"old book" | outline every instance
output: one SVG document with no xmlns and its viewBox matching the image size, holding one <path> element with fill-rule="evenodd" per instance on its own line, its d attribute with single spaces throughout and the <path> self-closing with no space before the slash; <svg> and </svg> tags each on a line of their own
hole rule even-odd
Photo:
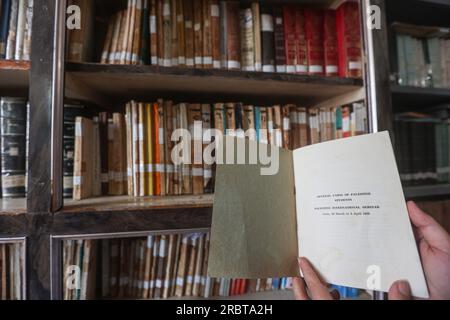
<svg viewBox="0 0 450 320">
<path fill-rule="evenodd" d="M 296 256 L 307 256 L 326 282 L 368 290 L 366 263 L 361 262 L 361 257 L 384 270 L 385 276 L 380 279 L 378 289 L 386 293 L 394 281 L 405 277 L 410 284 L 413 296 L 424 298 L 429 296 L 396 165 L 390 138 L 387 132 L 373 134 L 332 141 L 292 151 L 278 149 L 280 162 L 277 174 L 267 176 L 260 174 L 261 164 L 250 171 L 248 165 L 225 164 L 217 166 L 217 182 L 213 214 L 208 275 L 215 277 L 248 278 L 275 278 L 299 275 Z M 331 266 L 325 267 L 319 263 L 335 249 L 345 256 L 337 261 L 330 262 Z M 354 234 L 355 225 L 362 229 L 375 228 L 376 240 L 368 240 L 367 233 Z M 353 208 L 336 208 L 336 202 L 351 201 Z M 230 237 L 230 233 L 238 226 L 244 230 L 255 230 Z M 225 180 L 232 178 L 238 190 L 229 191 Z M 329 163 L 329 159 L 341 158 L 347 161 Z M 246 141 L 246 151 L 256 142 Z M 233 210 L 229 210 L 229 203 L 236 203 Z M 238 138 L 225 137 L 235 143 Z M 259 224 L 257 229 L 252 229 L 256 220 Z M 378 245 L 374 247 L 371 241 L 377 241 Z M 244 240 L 247 246 L 239 246 Z M 356 205 L 364 210 L 353 209 Z M 384 160 L 380 166 L 380 155 Z M 286 261 L 281 267 L 279 261 Z M 273 211 L 279 212 L 274 218 Z M 351 184 L 342 183 L 351 180 Z M 249 202 L 255 205 L 248 207 Z M 276 150 L 272 145 L 272 152 Z M 350 232 L 353 236 L 347 237 Z"/>
<path fill-rule="evenodd" d="M 292 106 L 292 107 L 289 114 L 290 118 L 291 133 L 290 137 L 291 143 L 291 148 L 294 150 L 298 148 L 299 148 L 300 143 L 299 142 L 300 138 L 299 131 L 299 123 L 298 114 L 296 106 Z"/>
<path fill-rule="evenodd" d="M 228 36 L 228 29 L 227 6 L 227 1 L 221 0 L 219 3 L 220 15 L 219 19 L 220 27 L 220 52 L 221 68 L 224 69 L 228 69 L 228 42 L 227 44 Z"/>
<path fill-rule="evenodd" d="M 198 248 L 199 238 L 198 240 L 198 235 L 191 235 L 189 238 L 189 254 L 190 252 L 187 268 L 186 281 L 185 286 L 185 290 L 184 295 L 188 297 L 193 296 L 194 283 L 196 263 L 197 263 Z"/>
<path fill-rule="evenodd" d="M 299 130 L 299 148 L 307 146 L 309 143 L 309 138 L 308 121 L 307 116 L 308 118 L 307 109 L 303 107 L 297 107 L 297 115 Z"/>
<path fill-rule="evenodd" d="M 131 46 L 129 41 L 128 47 L 130 47 L 127 59 L 127 63 L 135 65 L 140 64 L 141 60 L 140 58 L 141 54 L 142 40 L 142 35 L 144 31 L 144 27 L 142 24 L 142 18 L 144 10 L 144 0 L 136 0 L 134 12 L 134 17 L 133 32 L 130 38 L 132 39 Z M 146 38 L 148 39 L 148 34 Z M 148 25 L 144 26 L 147 27 Z"/>
<path fill-rule="evenodd" d="M 133 151 L 134 147 L 133 138 L 132 107 L 131 102 L 127 102 L 125 110 L 126 132 L 126 142 L 127 164 L 127 193 L 130 197 L 134 195 L 134 160 L 133 155 L 134 155 Z M 102 164 L 102 169 L 105 165 L 106 167 L 102 172 L 108 171 L 107 170 L 107 163 Z M 103 190 L 105 190 L 105 185 L 107 186 L 106 181 L 103 184 Z M 104 161 L 102 158 L 102 163 L 106 162 L 108 161 Z"/>
<path fill-rule="evenodd" d="M 246 133 L 246 137 L 252 140 L 256 141 L 257 139 L 257 132 L 256 130 L 258 129 L 255 124 L 255 109 L 253 106 L 249 105 L 245 105 L 244 107 L 243 105 L 243 118 L 242 116 L 243 129 Z"/>
<path fill-rule="evenodd" d="M 203 29 L 203 22 L 204 24 L 203 18 L 202 1 L 193 1 L 193 15 L 194 45 L 194 64 L 196 68 L 203 68 Z"/>
<path fill-rule="evenodd" d="M 75 149 L 74 172 L 74 194 L 73 196 L 74 200 L 79 200 L 91 197 L 92 195 L 92 184 L 93 162 L 91 157 L 92 153 L 92 136 L 93 124 L 91 119 L 80 117 L 76 117 L 75 138 Z"/>
<path fill-rule="evenodd" d="M 93 149 L 92 157 L 93 162 L 92 185 L 92 196 L 97 197 L 102 195 L 101 167 L 101 152 L 100 147 L 101 143 L 100 138 L 100 130 L 99 117 L 93 117 L 92 145 L 93 144 L 92 150 Z"/>
<path fill-rule="evenodd" d="M 255 67 L 254 36 L 254 31 L 252 10 L 249 8 L 240 10 L 240 27 L 241 37 L 240 35 L 241 43 L 241 64 L 242 70 L 247 71 L 255 71 Z"/>
<path fill-rule="evenodd" d="M 173 121 L 176 119 L 176 114 L 174 114 L 174 110 L 172 101 L 164 101 L 164 111 L 165 109 L 164 117 L 164 121 L 165 135 L 164 140 L 165 168 L 166 172 L 165 177 L 165 195 L 174 195 L 174 178 L 175 174 L 174 165 L 172 161 L 171 154 L 173 149 L 174 143 L 171 139 L 172 133 L 174 129 Z"/>
<path fill-rule="evenodd" d="M 286 73 L 296 73 L 297 57 L 296 32 L 296 11 L 295 7 L 289 6 L 283 6 L 282 10 L 283 10 L 284 33 L 285 39 L 286 68 Z"/>
<path fill-rule="evenodd" d="M 127 64 L 127 59 L 129 56 L 129 52 L 132 48 L 130 44 L 132 45 L 132 39 L 134 28 L 134 20 L 136 1 L 138 0 L 128 0 L 127 12 L 126 14 L 124 23 L 121 26 L 121 32 L 119 42 L 120 51 L 117 57 L 116 57 L 119 64 Z"/>
<path fill-rule="evenodd" d="M 165 166 L 164 147 L 165 143 L 164 122 L 164 109 L 162 103 L 157 102 L 153 104 L 153 138 L 152 142 L 154 146 L 154 157 L 153 161 L 154 165 L 154 195 L 165 195 Z"/>
<path fill-rule="evenodd" d="M 156 23 L 157 53 L 157 61 L 159 66 L 164 66 L 164 19 L 163 14 L 164 4 L 164 0 L 155 0 L 156 2 L 155 9 L 156 19 Z"/>
<path fill-rule="evenodd" d="M 94 26 L 94 3 L 89 0 L 72 0 L 72 4 L 80 7 L 82 16 L 80 29 L 68 29 L 68 50 L 67 57 L 68 61 L 79 62 L 88 62 L 93 60 L 93 38 L 94 34 L 93 30 Z"/>
<path fill-rule="evenodd" d="M 112 44 L 115 25 L 116 19 L 112 17 L 109 21 L 108 28 L 103 48 L 100 63 L 105 64 L 109 62 L 109 56 Z"/>
<path fill-rule="evenodd" d="M 201 294 L 201 280 L 203 263 L 205 258 L 204 257 L 204 249 L 205 235 L 198 235 L 197 255 L 196 260 L 194 274 L 194 282 L 192 291 L 192 295 L 198 298 Z"/>
<path fill-rule="evenodd" d="M 125 13 L 125 11 L 120 11 L 120 12 L 116 14 L 113 18 L 114 22 L 114 26 L 112 38 L 111 43 L 108 54 L 108 58 L 106 62 L 104 63 L 109 63 L 111 64 L 116 63 L 116 54 L 119 49 L 119 42 L 120 32 L 123 16 Z"/>
<path fill-rule="evenodd" d="M 202 135 L 203 147 L 202 154 L 207 151 L 208 146 L 212 141 L 212 137 L 208 130 L 212 129 L 212 120 L 211 105 L 207 104 L 202 104 Z M 203 193 L 212 193 L 213 187 L 212 182 L 213 172 L 213 166 L 206 161 L 205 161 L 203 165 Z"/>
<path fill-rule="evenodd" d="M 184 0 L 183 3 L 184 22 L 185 30 L 184 29 L 185 37 L 185 45 L 186 67 L 194 67 L 195 65 L 194 60 L 195 56 L 194 43 L 194 17 L 193 4 L 193 0 Z"/>
<path fill-rule="evenodd" d="M 2 3 L 2 7 L 0 11 L 0 59 L 5 59 L 6 57 L 6 51 L 7 43 L 9 28 L 9 24 L 11 8 L 11 4 L 12 0 L 3 0 Z"/>
<path fill-rule="evenodd" d="M 275 72 L 275 53 L 274 24 L 272 10 L 268 7 L 261 7 L 261 31 L 262 53 L 262 72 Z"/>
<path fill-rule="evenodd" d="M 361 38 L 359 6 L 358 2 L 344 2 L 337 10 L 336 20 L 338 39 L 339 71 L 339 76 L 344 77 L 352 77 L 357 78 L 362 77 L 362 49 Z"/>
<path fill-rule="evenodd" d="M 178 195 L 183 194 L 192 194 L 192 176 L 190 160 L 191 158 L 191 153 L 189 149 L 183 156 L 182 160 L 176 171 L 178 174 L 177 184 L 175 188 Z M 178 124 L 176 128 L 184 131 L 181 138 L 184 141 L 192 138 L 184 134 L 191 128 L 190 117 L 191 106 L 184 103 L 178 104 L 178 115 L 177 119 Z"/>
<path fill-rule="evenodd" d="M 179 62 L 179 50 L 178 29 L 178 10 L 177 5 L 178 1 L 176 0 L 170 0 L 170 16 L 171 38 L 171 66 L 178 66 Z"/>
<path fill-rule="evenodd" d="M 185 283 L 187 270 L 187 265 L 189 254 L 189 236 L 185 235 L 181 236 L 182 240 L 181 241 L 180 254 L 176 277 L 176 285 L 175 296 L 179 298 L 183 296 L 184 294 Z"/>
<path fill-rule="evenodd" d="M 126 147 L 124 143 L 126 132 L 124 116 L 120 113 L 114 113 L 112 119 L 109 120 L 108 135 L 110 143 L 109 144 L 110 149 L 109 150 L 109 194 L 118 196 L 125 194 L 125 182 L 127 162 L 125 158 L 126 154 Z"/>
<path fill-rule="evenodd" d="M 6 45 L 6 57 L 4 57 L 8 60 L 14 60 L 15 54 L 16 43 L 17 31 L 17 23 L 19 7 L 19 0 L 11 0 L 10 9 L 9 20 L 8 33 Z"/>
<path fill-rule="evenodd" d="M 308 72 L 307 46 L 305 27 L 305 14 L 304 9 L 300 8 L 296 8 L 295 13 L 295 28 L 296 50 L 296 73 L 301 74 L 307 74 Z"/>
<path fill-rule="evenodd" d="M 222 103 L 217 103 L 213 105 L 214 113 L 214 128 L 219 131 L 223 134 L 225 134 L 226 126 L 226 122 L 225 105 Z"/>
<path fill-rule="evenodd" d="M 192 142 L 191 150 L 192 150 L 191 158 L 192 168 L 191 174 L 192 178 L 191 182 L 192 184 L 190 189 L 183 188 L 185 194 L 190 191 L 190 193 L 195 194 L 204 194 L 204 183 L 203 160 L 203 133 L 202 110 L 202 104 L 189 104 L 189 130 L 191 134 Z"/>
<path fill-rule="evenodd" d="M 227 57 L 227 68 L 230 70 L 239 70 L 241 67 L 241 59 L 240 55 L 241 51 L 240 44 L 240 36 L 239 1 L 227 1 L 225 7 L 226 5 L 226 33 L 224 34 L 228 38 L 226 39 L 227 51 L 226 49 Z"/>
<path fill-rule="evenodd" d="M 165 270 L 167 266 L 168 250 L 168 244 L 169 246 L 168 239 L 169 237 L 166 235 L 161 235 L 159 247 L 158 262 L 156 272 L 156 278 L 155 285 L 154 298 L 162 298 L 164 287 L 164 276 Z"/>
<path fill-rule="evenodd" d="M 183 0 L 177 0 L 176 3 L 176 7 L 177 13 L 176 17 L 177 21 L 177 39 L 178 65 L 182 67 L 187 65 L 186 64 L 186 48 L 185 29 L 184 8 L 184 4 Z"/>
<path fill-rule="evenodd" d="M 273 108 L 271 107 L 267 107 L 267 121 L 268 139 L 268 144 L 274 144 L 275 142 L 274 122 L 273 113 Z"/>
<path fill-rule="evenodd" d="M 168 67 L 172 65 L 172 19 L 171 21 L 172 16 L 171 11 L 172 9 L 170 4 L 172 0 L 163 0 L 162 5 L 161 11 L 162 17 L 162 35 L 163 33 L 162 40 L 162 66 Z"/>
<path fill-rule="evenodd" d="M 145 242 L 145 261 L 143 275 L 143 282 L 142 286 L 141 297 L 144 299 L 149 299 L 150 285 L 150 277 L 151 269 L 153 254 L 153 241 L 154 237 L 152 236 L 148 236 Z"/>
<path fill-rule="evenodd" d="M 212 54 L 213 68 L 220 69 L 221 67 L 221 58 L 220 43 L 221 39 L 220 28 L 220 15 L 219 0 L 210 0 L 211 24 L 211 32 Z"/>
<path fill-rule="evenodd" d="M 290 114 L 292 105 L 286 105 L 281 108 L 282 116 L 282 122 L 283 142 L 283 147 L 287 149 L 292 149 L 291 140 L 291 133 Z"/>
<path fill-rule="evenodd" d="M 15 47 L 15 51 L 14 58 L 16 60 L 21 60 L 23 59 L 24 41 L 26 25 L 27 2 L 29 1 L 25 0 L 19 0 L 18 8 L 17 27 Z"/>
<path fill-rule="evenodd" d="M 0 100 L 0 112 L 1 164 L 1 194 L 3 198 L 18 198 L 25 197 L 26 193 L 26 143 L 27 103 L 25 99 L 19 98 L 2 97 Z"/>
<path fill-rule="evenodd" d="M 226 135 L 235 136 L 236 136 L 236 120 L 235 103 L 226 103 L 225 106 L 226 126 Z"/>
<path fill-rule="evenodd" d="M 305 9 L 305 31 L 307 43 L 308 69 L 308 73 L 311 75 L 324 75 L 324 15 L 323 10 L 317 9 Z"/>
<path fill-rule="evenodd" d="M 256 107 L 255 110 L 255 127 L 257 131 L 257 140 L 265 144 L 269 144 L 268 117 L 268 109 L 270 108 L 262 107 Z"/>
<path fill-rule="evenodd" d="M 253 19 L 253 27 L 254 47 L 254 51 L 255 71 L 262 71 L 262 55 L 261 32 L 261 18 L 260 7 L 258 2 L 252 2 L 251 7 Z"/>
<path fill-rule="evenodd" d="M 167 262 L 164 274 L 162 298 L 168 299 L 170 296 L 172 285 L 173 275 L 175 264 L 175 255 L 177 247 L 177 243 L 178 235 L 173 235 L 173 234 L 168 236 Z"/>
<path fill-rule="evenodd" d="M 129 5 L 128 5 L 127 9 L 122 10 L 121 15 L 121 19 L 118 32 L 117 43 L 114 53 L 113 52 L 114 57 L 112 61 L 110 62 L 113 64 L 120 64 L 122 53 L 124 49 L 123 47 L 124 45 L 124 39 L 127 33 L 128 21 L 129 23 L 128 17 L 130 10 L 128 9 Z M 130 0 L 128 0 L 128 4 L 130 4 Z"/>
<path fill-rule="evenodd" d="M 213 46 L 212 29 L 211 0 L 202 0 L 202 29 L 203 35 L 202 33 L 203 53 L 203 68 L 213 68 Z"/>
<path fill-rule="evenodd" d="M 139 107 L 137 102 L 131 100 L 131 125 L 132 145 L 133 143 L 132 152 L 132 157 L 133 161 L 132 165 L 133 179 L 133 195 L 137 198 L 140 194 L 140 176 L 139 165 L 140 161 L 139 144 Z"/>
<path fill-rule="evenodd" d="M 272 107 L 273 117 L 273 139 L 271 139 L 271 144 L 272 144 L 278 147 L 283 147 L 283 121 L 282 110 L 281 106 L 274 106 Z"/>
<path fill-rule="evenodd" d="M 145 171 L 146 179 L 145 177 L 146 185 L 146 195 L 155 195 L 154 184 L 155 186 L 154 179 L 155 170 L 154 159 L 154 153 L 155 145 L 153 137 L 154 127 L 153 129 L 154 124 L 153 104 L 149 103 L 145 103 L 145 127 L 144 125 L 145 132 L 145 150 L 146 154 L 145 161 Z"/>
<path fill-rule="evenodd" d="M 273 7 L 274 33 L 275 57 L 276 71 L 280 73 L 287 73 L 286 64 L 286 56 L 285 35 L 284 18 L 283 11 L 282 7 Z"/>
<path fill-rule="evenodd" d="M 34 0 L 28 0 L 26 4 L 25 30 L 24 38 L 23 51 L 23 60 L 30 61 L 31 49 L 32 26 L 33 17 L 33 14 Z M 1 57 L 1 52 L 0 55 Z"/>
<path fill-rule="evenodd" d="M 310 138 L 310 142 L 311 144 L 315 144 L 319 142 L 320 140 L 320 136 L 319 117 L 319 110 L 316 108 L 310 108 L 308 111 L 309 124 L 310 134 L 309 133 Z"/>
<path fill-rule="evenodd" d="M 159 46 L 161 45 L 158 39 L 158 34 L 160 33 L 160 29 L 158 29 L 157 16 L 157 2 L 161 0 L 148 0 L 150 1 L 149 5 L 150 19 L 149 25 L 150 31 L 150 56 L 151 64 L 154 65 L 158 65 L 158 54 Z"/>
<path fill-rule="evenodd" d="M 145 114 L 145 103 L 138 103 L 138 124 L 137 129 L 138 143 L 139 163 L 138 161 L 139 183 L 139 196 L 143 197 L 147 195 L 147 187 L 148 185 L 146 179 L 147 178 L 146 171 L 147 157 L 146 146 L 147 148 L 146 140 L 146 136 L 145 131 L 146 133 L 145 122 L 146 117 Z"/>
<path fill-rule="evenodd" d="M 338 76 L 339 72 L 338 65 L 339 62 L 338 55 L 337 34 L 336 29 L 336 12 L 333 10 L 324 10 L 324 33 L 323 37 L 324 45 L 324 70 L 326 76 Z"/>
<path fill-rule="evenodd" d="M 139 52 L 139 56 L 136 64 L 144 64 L 146 65 L 151 64 L 151 46 L 150 19 L 150 15 L 149 0 L 142 0 L 141 27 L 142 28 L 141 33 L 141 38 L 139 39 L 140 45 Z"/>
</svg>

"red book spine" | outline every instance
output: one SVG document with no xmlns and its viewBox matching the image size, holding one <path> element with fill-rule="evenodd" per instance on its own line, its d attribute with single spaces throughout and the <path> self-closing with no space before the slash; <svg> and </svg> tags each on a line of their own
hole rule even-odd
<svg viewBox="0 0 450 320">
<path fill-rule="evenodd" d="M 295 7 L 289 6 L 283 6 L 284 27 L 285 37 L 286 64 L 286 73 L 296 73 L 296 36 L 295 29 L 296 31 L 295 15 L 295 11 L 296 11 Z"/>
<path fill-rule="evenodd" d="M 337 40 L 336 23 L 336 12 L 333 10 L 326 10 L 324 13 L 324 52 L 325 76 L 339 76 L 339 70 L 338 63 L 339 65 L 338 56 Z"/>
<path fill-rule="evenodd" d="M 324 18 L 322 10 L 310 9 L 305 9 L 305 26 L 307 45 L 308 69 L 308 73 L 311 75 L 324 75 L 324 58 L 323 23 Z"/>
<path fill-rule="evenodd" d="M 236 295 L 236 284 L 237 280 L 236 279 L 232 279 L 231 281 L 230 292 L 230 296 L 232 296 Z"/>
<path fill-rule="evenodd" d="M 296 73 L 301 74 L 307 74 L 308 72 L 307 50 L 307 46 L 305 28 L 305 21 L 304 10 L 298 7 L 295 11 L 295 27 L 296 49 Z"/>
<path fill-rule="evenodd" d="M 242 279 L 241 286 L 240 294 L 243 295 L 247 293 L 247 290 L 248 280 L 244 279 Z"/>
<path fill-rule="evenodd" d="M 361 42 L 360 17 L 359 10 L 359 6 L 357 2 L 344 2 L 337 10 L 336 19 L 336 23 L 338 34 L 339 69 L 339 76 L 357 78 L 362 77 L 362 65 Z"/>
</svg>

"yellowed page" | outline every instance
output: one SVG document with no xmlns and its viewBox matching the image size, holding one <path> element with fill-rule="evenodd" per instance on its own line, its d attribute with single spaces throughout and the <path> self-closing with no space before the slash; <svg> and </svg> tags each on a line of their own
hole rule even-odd
<svg viewBox="0 0 450 320">
<path fill-rule="evenodd" d="M 277 149 L 280 153 L 278 175 L 261 175 L 261 164 L 249 165 L 218 165 L 216 173 L 215 195 L 209 257 L 208 275 L 212 277 L 243 278 L 263 278 L 289 276 L 294 276 L 298 274 L 298 269 L 296 260 L 297 250 L 293 169 L 291 152 L 270 146 L 273 150 Z M 246 141 L 247 146 L 255 146 L 256 142 Z"/>
<path fill-rule="evenodd" d="M 406 280 L 410 283 L 413 295 L 417 297 L 428 297 L 428 292 L 408 214 L 397 168 L 388 132 L 374 134 L 334 141 L 311 146 L 293 151 L 295 176 L 299 255 L 309 259 L 327 282 L 344 286 L 383 291 L 387 292 L 395 280 Z"/>
</svg>

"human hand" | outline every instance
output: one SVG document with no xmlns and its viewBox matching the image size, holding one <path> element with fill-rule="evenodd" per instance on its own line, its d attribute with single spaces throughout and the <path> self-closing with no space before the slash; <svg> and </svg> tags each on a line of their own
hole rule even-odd
<svg viewBox="0 0 450 320">
<path fill-rule="evenodd" d="M 424 212 L 413 202 L 407 202 L 408 210 L 417 242 L 424 272 L 430 295 L 430 299 L 435 300 L 443 300 L 450 299 L 450 236 L 443 227 L 438 224 L 433 218 Z M 410 285 L 405 281 L 397 281 L 390 287 L 389 296 L 389 300 L 407 300 L 412 299 Z"/>
<path fill-rule="evenodd" d="M 339 300 L 340 298 L 339 294 L 337 290 L 329 291 L 328 286 L 320 277 L 314 269 L 310 262 L 305 258 L 299 258 L 299 266 L 303 274 L 304 279 L 300 278 L 293 278 L 293 289 L 296 300 Z"/>
</svg>

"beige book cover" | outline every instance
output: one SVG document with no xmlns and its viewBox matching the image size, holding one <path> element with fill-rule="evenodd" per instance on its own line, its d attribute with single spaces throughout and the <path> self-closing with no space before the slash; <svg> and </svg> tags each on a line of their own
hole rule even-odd
<svg viewBox="0 0 450 320">
<path fill-rule="evenodd" d="M 279 153 L 278 172 L 274 175 L 261 175 L 264 165 L 218 165 L 213 213 L 208 275 L 214 277 L 243 278 L 271 278 L 299 276 L 297 257 L 307 257 L 327 283 L 350 287 L 387 292 L 394 281 L 408 280 L 414 297 L 425 298 L 429 296 L 405 201 L 389 134 L 382 132 L 317 144 L 291 151 L 270 146 L 272 154 Z M 255 141 L 245 141 L 246 150 L 259 147 Z M 238 138 L 224 137 L 228 140 Z"/>
</svg>

